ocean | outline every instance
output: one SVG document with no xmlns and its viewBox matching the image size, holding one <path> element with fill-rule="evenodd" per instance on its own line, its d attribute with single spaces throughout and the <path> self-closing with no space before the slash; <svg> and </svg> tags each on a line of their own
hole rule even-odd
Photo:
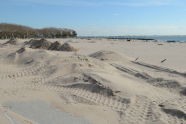
<svg viewBox="0 0 186 124">
<path fill-rule="evenodd" d="M 165 36 L 156 35 L 152 36 L 117 36 L 113 38 L 132 38 L 147 39 L 151 39 L 163 41 L 175 41 L 186 42 L 186 35 L 173 35 Z"/>
</svg>

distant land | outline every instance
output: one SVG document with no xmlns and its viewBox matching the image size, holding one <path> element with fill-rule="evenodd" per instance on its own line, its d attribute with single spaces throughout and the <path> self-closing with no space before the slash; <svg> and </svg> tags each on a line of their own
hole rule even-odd
<svg viewBox="0 0 186 124">
<path fill-rule="evenodd" d="M 0 23 L 0 39 L 17 38 L 61 38 L 72 37 L 76 37 L 77 35 L 76 31 L 71 29 L 59 28 L 55 28 L 51 27 L 47 28 L 37 29 L 26 26 L 14 24 L 2 23 Z"/>
</svg>

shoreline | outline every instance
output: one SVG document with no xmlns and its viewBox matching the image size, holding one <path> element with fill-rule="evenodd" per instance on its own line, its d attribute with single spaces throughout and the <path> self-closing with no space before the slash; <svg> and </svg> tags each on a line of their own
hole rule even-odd
<svg viewBox="0 0 186 124">
<path fill-rule="evenodd" d="M 126 40 L 130 42 L 131 41 L 139 41 L 137 40 L 141 41 L 144 41 L 149 42 L 147 41 L 156 42 L 163 42 L 174 43 L 178 42 L 182 43 L 186 43 L 186 39 L 184 40 L 173 40 L 167 39 L 169 40 L 163 40 L 152 38 L 144 38 L 146 37 L 142 38 L 131 37 L 127 37 L 123 36 L 125 37 L 119 36 L 78 36 L 76 37 L 72 37 L 56 38 L 45 38 L 43 37 L 43 39 L 51 39 L 51 40 L 54 39 L 60 39 L 58 40 L 63 39 L 89 39 L 87 40 L 95 39 L 99 39 L 97 40 L 101 39 L 116 40 Z M 26 39 L 30 40 L 28 39 L 42 39 L 42 38 L 36 37 L 38 38 L 14 38 L 0 39 L 2 41 L 12 39 L 26 40 Z"/>
<path fill-rule="evenodd" d="M 164 36 L 158 36 L 160 37 L 159 39 L 157 35 L 157 38 L 156 38 L 149 36 L 150 37 L 146 36 L 80 36 L 76 38 L 90 38 L 97 39 L 101 38 L 112 39 L 119 39 L 123 40 L 121 39 L 126 40 L 142 40 L 151 41 L 158 42 L 156 41 L 169 42 L 186 42 L 186 37 L 184 34 L 185 39 L 184 40 L 182 39 L 183 40 L 176 39 L 178 40 L 173 40 L 170 38 L 165 39 L 161 39 L 161 37 L 166 37 Z M 174 37 L 173 35 L 172 37 Z"/>
</svg>

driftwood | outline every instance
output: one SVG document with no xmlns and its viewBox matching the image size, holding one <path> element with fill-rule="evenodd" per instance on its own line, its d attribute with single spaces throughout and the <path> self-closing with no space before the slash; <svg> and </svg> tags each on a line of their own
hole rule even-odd
<svg viewBox="0 0 186 124">
<path fill-rule="evenodd" d="M 163 63 L 168 59 L 165 59 L 160 62 Z"/>
</svg>

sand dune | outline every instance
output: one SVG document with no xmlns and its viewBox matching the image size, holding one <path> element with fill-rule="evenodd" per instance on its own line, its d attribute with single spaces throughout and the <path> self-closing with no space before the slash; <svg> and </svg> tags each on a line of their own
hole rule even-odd
<svg viewBox="0 0 186 124">
<path fill-rule="evenodd" d="M 78 123 L 109 124 L 162 124 L 186 124 L 186 73 L 180 69 L 183 65 L 179 65 L 172 68 L 170 59 L 177 59 L 172 63 L 184 57 L 175 49 L 174 51 L 166 51 L 167 61 L 161 64 L 162 56 L 153 56 L 155 52 L 164 50 L 155 42 L 150 42 L 137 41 L 129 42 L 124 40 L 106 39 L 67 39 L 29 40 L 25 41 L 27 40 L 17 40 L 16 45 L 2 45 L 0 49 L 0 97 L 1 101 L 0 114 L 0 123 L 18 123 L 22 124 L 29 123 L 52 123 L 56 124 L 67 123 L 74 123 L 74 121 Z M 147 46 L 155 47 L 145 56 L 143 51 Z M 161 47 L 167 47 L 169 50 L 170 44 L 165 42 Z M 122 49 L 129 50 L 125 53 Z M 176 64 L 184 63 L 185 60 Z M 1 42 L 6 44 L 6 41 Z M 178 47 L 177 43 L 174 44 Z M 186 46 L 184 45 L 184 51 Z M 68 45 L 64 43 L 69 43 Z M 172 53 L 172 58 L 170 56 Z"/>
</svg>

